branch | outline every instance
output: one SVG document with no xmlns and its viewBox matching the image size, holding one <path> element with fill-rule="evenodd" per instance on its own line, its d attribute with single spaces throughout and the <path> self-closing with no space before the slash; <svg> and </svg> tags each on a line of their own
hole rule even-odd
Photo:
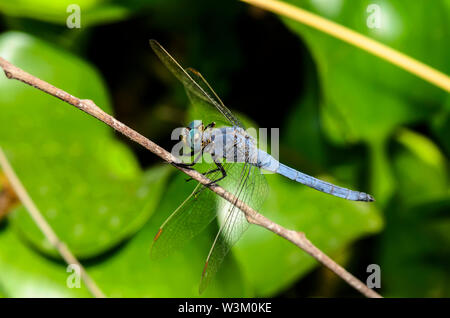
<svg viewBox="0 0 450 318">
<path fill-rule="evenodd" d="M 286 3 L 274 0 L 240 0 L 252 5 L 292 19 L 316 29 L 357 47 L 383 59 L 423 79 L 450 93 L 450 77 L 443 73 L 431 67 L 381 43 L 348 28 L 305 10 Z"/>
<path fill-rule="evenodd" d="M 10 79 L 16 79 L 41 90 L 70 104 L 103 122 L 144 147 L 164 160 L 202 184 L 206 186 L 218 195 L 237 207 L 246 214 L 246 216 L 250 223 L 263 227 L 284 238 L 291 242 L 309 254 L 338 275 L 351 286 L 367 297 L 372 297 L 377 298 L 382 296 L 369 288 L 359 280 L 335 262 L 310 242 L 303 233 L 287 229 L 273 222 L 239 200 L 235 196 L 219 186 L 215 185 L 208 185 L 211 181 L 199 172 L 176 165 L 179 161 L 176 157 L 134 130 L 130 128 L 102 110 L 91 100 L 77 98 L 58 88 L 40 79 L 33 76 L 17 67 L 0 57 L 0 66 L 4 69 L 6 76 Z"/>
<path fill-rule="evenodd" d="M 81 276 L 86 286 L 93 296 L 99 298 L 103 298 L 105 297 L 100 289 L 99 289 L 81 264 L 71 252 L 65 243 L 60 240 L 53 230 L 42 215 L 34 203 L 12 168 L 2 148 L 0 146 L 0 166 L 2 167 L 3 171 L 16 194 L 46 238 L 58 251 L 68 265 L 75 264 L 79 266 Z"/>
</svg>

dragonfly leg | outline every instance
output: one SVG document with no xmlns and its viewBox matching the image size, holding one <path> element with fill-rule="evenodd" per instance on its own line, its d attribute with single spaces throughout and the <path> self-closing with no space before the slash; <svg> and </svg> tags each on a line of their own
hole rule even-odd
<svg viewBox="0 0 450 318">
<path fill-rule="evenodd" d="M 189 169 L 193 169 L 191 167 L 195 165 L 201 157 L 204 149 L 206 147 L 203 147 L 199 154 L 194 160 L 191 164 L 186 164 L 186 165 Z M 206 175 L 217 171 L 220 169 L 214 169 L 202 174 Z M 216 125 L 214 121 L 206 126 L 207 128 L 209 127 L 213 127 Z M 192 150 L 190 155 L 192 156 L 192 155 L 196 153 L 196 152 Z M 193 180 L 193 178 L 189 178 L 185 180 L 188 181 L 186 182 Z"/>
<path fill-rule="evenodd" d="M 196 157 L 195 157 L 192 163 L 173 163 L 173 165 L 187 169 L 191 170 L 195 170 L 192 167 L 196 164 L 201 157 L 202 155 L 202 153 L 201 153 Z M 191 153 L 194 154 L 195 154 L 195 152 Z"/>
<path fill-rule="evenodd" d="M 195 164 L 177 163 L 173 162 L 172 164 L 175 166 L 183 168 L 190 170 L 195 170 L 191 167 Z"/>
<path fill-rule="evenodd" d="M 214 169 L 213 169 L 204 173 L 201 174 L 206 175 L 216 172 L 221 170 L 218 168 Z M 193 178 L 190 178 L 186 179 L 186 181 L 190 181 L 194 179 Z"/>
<path fill-rule="evenodd" d="M 210 182 L 211 183 L 206 184 L 206 186 L 210 186 L 218 182 L 219 181 L 224 179 L 227 175 L 227 174 L 223 166 L 220 162 L 214 161 L 217 167 L 217 169 L 215 169 L 207 173 L 210 173 L 214 171 L 220 171 L 222 174 L 223 175 L 219 178 Z"/>
<path fill-rule="evenodd" d="M 218 168 L 207 172 L 205 175 L 211 173 L 219 171 L 221 171 L 222 175 L 221 177 L 215 180 L 214 180 L 200 188 L 197 192 L 194 193 L 194 197 L 197 197 L 206 187 L 214 185 L 219 181 L 223 179 L 228 175 L 220 162 L 214 161 Z"/>
</svg>

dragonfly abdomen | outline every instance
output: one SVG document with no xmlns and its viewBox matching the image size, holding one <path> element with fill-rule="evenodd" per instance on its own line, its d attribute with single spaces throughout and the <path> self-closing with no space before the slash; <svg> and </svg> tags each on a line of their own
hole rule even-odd
<svg viewBox="0 0 450 318">
<path fill-rule="evenodd" d="M 293 180 L 320 191 L 326 193 L 342 198 L 349 200 L 358 201 L 374 201 L 374 198 L 370 195 L 366 193 L 352 190 L 335 185 L 321 180 L 310 176 L 280 163 L 277 173 L 285 176 Z"/>
<path fill-rule="evenodd" d="M 363 192 L 355 191 L 332 184 L 313 177 L 296 170 L 281 163 L 264 151 L 258 150 L 258 165 L 259 167 L 282 175 L 319 191 L 349 200 L 358 201 L 374 201 L 374 198 L 370 195 Z"/>
</svg>

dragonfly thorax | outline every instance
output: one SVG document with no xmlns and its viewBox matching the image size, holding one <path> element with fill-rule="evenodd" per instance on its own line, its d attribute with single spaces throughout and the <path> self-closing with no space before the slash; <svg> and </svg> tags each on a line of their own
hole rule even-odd
<svg viewBox="0 0 450 318">
<path fill-rule="evenodd" d="M 206 129 L 201 121 L 196 120 L 191 122 L 187 128 L 182 132 L 182 137 L 185 144 L 195 152 L 201 151 L 210 140 L 211 133 L 209 131 L 210 129 L 207 125 Z"/>
</svg>

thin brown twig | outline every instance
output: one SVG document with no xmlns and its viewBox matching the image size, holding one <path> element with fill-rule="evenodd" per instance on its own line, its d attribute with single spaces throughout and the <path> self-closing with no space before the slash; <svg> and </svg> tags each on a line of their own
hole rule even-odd
<svg viewBox="0 0 450 318">
<path fill-rule="evenodd" d="M 355 46 L 383 59 L 423 79 L 450 93 L 450 77 L 443 73 L 409 56 L 370 38 L 341 25 L 293 5 L 274 0 L 240 0 L 252 5 L 287 17 L 309 26 Z"/>
<path fill-rule="evenodd" d="M 195 170 L 188 169 L 178 165 L 178 159 L 164 149 L 145 137 L 108 114 L 101 109 L 91 100 L 77 98 L 58 88 L 22 70 L 0 57 L 0 66 L 4 69 L 6 76 L 10 79 L 16 79 L 41 90 L 66 102 L 94 117 L 141 145 L 167 162 L 171 164 L 188 175 L 192 178 L 206 186 L 218 195 L 237 207 L 245 213 L 250 223 L 263 227 L 288 240 L 309 254 L 338 275 L 351 286 L 367 297 L 379 298 L 381 296 L 363 283 L 335 262 L 309 241 L 303 233 L 287 229 L 263 216 L 230 193 L 221 187 L 216 185 L 208 185 L 211 181 L 203 175 Z"/>
<path fill-rule="evenodd" d="M 89 275 L 81 264 L 72 253 L 65 243 L 61 241 L 42 215 L 27 192 L 11 166 L 2 148 L 0 146 L 0 165 L 2 168 L 4 173 L 19 199 L 26 208 L 30 215 L 49 242 L 56 248 L 68 265 L 73 264 L 77 265 L 80 270 L 80 274 L 86 286 L 93 296 L 99 298 L 104 298 L 105 296 Z"/>
</svg>

